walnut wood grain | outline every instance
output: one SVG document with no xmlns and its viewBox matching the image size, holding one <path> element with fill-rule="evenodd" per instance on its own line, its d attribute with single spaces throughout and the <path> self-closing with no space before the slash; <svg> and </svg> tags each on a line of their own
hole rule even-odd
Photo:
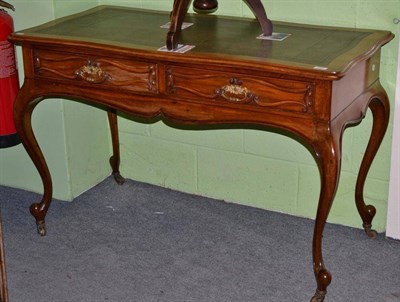
<svg viewBox="0 0 400 302">
<path fill-rule="evenodd" d="M 94 9 L 11 35 L 10 40 L 22 46 L 25 80 L 15 103 L 15 121 L 18 133 L 43 182 L 44 192 L 41 201 L 32 204 L 30 208 L 42 236 L 46 233 L 45 218 L 52 199 L 52 179 L 45 159 L 32 130 L 31 117 L 35 106 L 46 98 L 59 97 L 85 100 L 89 104 L 106 108 L 109 120 L 114 151 L 110 163 L 117 182 L 124 182 L 119 172 L 120 161 L 117 116 L 117 111 L 153 121 L 161 119 L 183 125 L 231 125 L 236 127 L 244 124 L 259 129 L 278 129 L 302 142 L 314 156 L 320 172 L 321 187 L 317 210 L 312 247 L 313 253 L 313 266 L 317 287 L 311 301 L 323 301 L 332 277 L 324 263 L 322 252 L 323 231 L 339 183 L 342 154 L 342 137 L 347 126 L 359 124 L 369 109 L 373 113 L 373 129 L 359 172 L 355 193 L 355 201 L 366 232 L 371 237 L 376 236 L 371 227 L 376 209 L 371 205 L 366 205 L 363 196 L 364 187 L 368 171 L 384 136 L 389 118 L 389 105 L 386 93 L 379 82 L 380 48 L 394 38 L 390 32 L 384 31 L 323 27 L 274 22 L 278 31 L 291 33 L 290 37 L 282 42 L 258 40 L 259 24 L 255 20 L 204 15 L 187 15 L 188 20 L 196 24 L 180 34 L 183 42 L 197 46 L 188 53 L 180 54 L 156 51 L 165 43 L 166 30 L 159 27 L 171 18 L 168 13 L 157 12 L 117 7 L 101 6 Z M 191 2 L 175 1 L 173 7 Z M 94 27 L 97 19 L 102 21 Z"/>
<path fill-rule="evenodd" d="M 53 52 L 40 49 L 35 51 L 33 60 L 35 68 L 35 74 L 41 77 L 53 79 L 61 79 L 86 82 L 86 84 L 102 84 L 98 86 L 114 89 L 141 92 L 158 93 L 157 78 L 157 66 L 153 64 L 124 59 L 116 59 L 112 57 L 92 55 L 78 55 L 74 53 L 64 52 Z"/>
<path fill-rule="evenodd" d="M 168 66 L 166 75 L 167 77 L 167 93 L 176 96 L 188 97 L 192 99 L 198 98 L 203 100 L 226 101 L 234 103 L 246 104 L 263 107 L 271 109 L 304 112 L 309 112 L 312 110 L 314 95 L 314 83 L 311 81 L 292 81 L 288 80 L 264 77 L 255 77 L 241 74 L 225 73 L 216 71 L 172 66 Z"/>
</svg>

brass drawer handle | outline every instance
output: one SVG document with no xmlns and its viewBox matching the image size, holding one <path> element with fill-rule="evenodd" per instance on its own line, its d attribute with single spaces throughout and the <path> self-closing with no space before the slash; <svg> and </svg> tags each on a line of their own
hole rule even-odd
<svg viewBox="0 0 400 302">
<path fill-rule="evenodd" d="M 111 75 L 110 75 L 102 70 L 99 63 L 96 62 L 91 60 L 88 60 L 87 64 L 83 66 L 74 72 L 75 78 L 79 78 L 91 83 L 100 84 L 112 79 Z"/>
<path fill-rule="evenodd" d="M 236 78 L 231 78 L 229 82 L 231 84 L 227 85 L 226 85 L 221 88 L 216 90 L 216 94 L 231 102 L 243 103 L 247 103 L 252 101 L 256 99 L 257 97 L 246 87 L 242 86 L 243 82 L 240 80 Z"/>
</svg>

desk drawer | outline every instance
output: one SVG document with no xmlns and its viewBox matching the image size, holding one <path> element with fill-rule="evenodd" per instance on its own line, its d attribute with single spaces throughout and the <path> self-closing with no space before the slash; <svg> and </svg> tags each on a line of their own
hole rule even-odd
<svg viewBox="0 0 400 302">
<path fill-rule="evenodd" d="M 108 89 L 113 88 L 136 92 L 158 93 L 157 65 L 149 63 L 129 60 L 93 56 L 59 52 L 52 52 L 44 50 L 34 50 L 34 73 L 37 76 L 60 80 L 68 80 L 79 81 L 85 84 L 102 86 Z"/>
<path fill-rule="evenodd" d="M 239 104 L 262 107 L 279 110 L 302 112 L 309 112 L 312 110 L 314 95 L 314 84 L 309 82 L 293 81 L 275 78 L 249 76 L 242 74 L 231 74 L 217 71 L 187 68 L 183 67 L 169 66 L 166 73 L 167 94 L 173 95 L 186 98 L 204 100 L 211 100 L 221 102 Z"/>
</svg>

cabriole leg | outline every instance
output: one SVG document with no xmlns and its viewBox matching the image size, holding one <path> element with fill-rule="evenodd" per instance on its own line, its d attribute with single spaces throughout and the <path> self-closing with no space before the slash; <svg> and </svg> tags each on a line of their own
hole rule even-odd
<svg viewBox="0 0 400 302">
<path fill-rule="evenodd" d="M 383 139 L 388 125 L 390 111 L 388 98 L 383 88 L 378 84 L 373 97 L 369 103 L 369 107 L 373 115 L 373 125 L 371 135 L 360 168 L 357 180 L 355 194 L 355 199 L 358 211 L 362 219 L 365 232 L 371 238 L 375 238 L 377 234 L 376 231 L 372 230 L 372 221 L 376 213 L 375 207 L 371 205 L 366 205 L 363 194 L 365 182 L 369 169 Z"/>
<path fill-rule="evenodd" d="M 332 136 L 328 136 L 315 145 L 315 149 L 321 178 L 321 189 L 315 224 L 313 240 L 313 264 L 314 272 L 317 284 L 317 289 L 310 302 L 320 302 L 324 301 L 327 290 L 327 288 L 331 281 L 331 274 L 326 268 L 323 260 L 322 251 L 322 242 L 323 232 L 330 209 L 337 189 L 340 172 L 341 157 L 340 134 Z"/>
<path fill-rule="evenodd" d="M 17 132 L 28 154 L 32 160 L 42 180 L 44 191 L 42 199 L 40 203 L 33 203 L 30 208 L 30 212 L 36 218 L 37 229 L 38 233 L 42 236 L 46 235 L 45 217 L 52 199 L 52 182 L 50 173 L 42 152 L 33 133 L 31 122 L 31 118 L 33 110 L 40 100 L 34 96 L 30 95 L 30 91 L 34 91 L 32 90 L 27 80 L 19 93 L 15 102 L 14 111 L 14 116 Z"/>
</svg>

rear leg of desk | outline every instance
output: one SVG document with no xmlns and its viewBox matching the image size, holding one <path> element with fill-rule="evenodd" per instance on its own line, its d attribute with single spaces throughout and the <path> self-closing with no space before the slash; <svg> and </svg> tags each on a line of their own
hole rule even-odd
<svg viewBox="0 0 400 302">
<path fill-rule="evenodd" d="M 122 185 L 125 181 L 124 177 L 122 177 L 119 170 L 120 162 L 120 152 L 119 143 L 118 124 L 116 111 L 112 109 L 110 109 L 107 111 L 110 128 L 112 141 L 113 151 L 113 155 L 111 156 L 109 161 L 112 169 L 112 174 L 117 184 Z"/>
<path fill-rule="evenodd" d="M 374 238 L 378 235 L 372 228 L 372 221 L 376 213 L 375 207 L 371 205 L 366 205 L 363 194 L 365 181 L 372 162 L 377 152 L 385 134 L 388 124 L 390 111 L 388 98 L 384 90 L 379 83 L 373 86 L 370 92 L 372 96 L 367 104 L 373 115 L 373 125 L 370 139 L 360 167 L 360 169 L 357 180 L 355 194 L 355 198 L 358 211 L 362 219 L 365 232 L 370 238 Z"/>
</svg>

